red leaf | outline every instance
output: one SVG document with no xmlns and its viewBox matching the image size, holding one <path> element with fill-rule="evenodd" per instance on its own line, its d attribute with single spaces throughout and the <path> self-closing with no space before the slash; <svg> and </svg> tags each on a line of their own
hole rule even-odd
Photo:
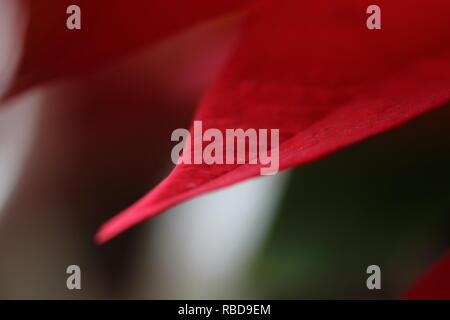
<svg viewBox="0 0 450 320">
<path fill-rule="evenodd" d="M 405 2 L 395 1 L 377 1 L 382 10 L 382 30 L 370 30 L 366 29 L 366 9 L 372 2 L 358 0 L 348 1 L 271 1 L 260 2 L 252 12 L 239 46 L 225 71 L 203 100 L 195 120 L 203 120 L 203 128 L 256 128 L 280 128 L 280 168 L 285 169 L 312 161 L 365 138 L 397 126 L 433 108 L 437 107 L 450 99 L 450 25 L 448 21 L 450 1 L 431 2 L 423 0 Z M 176 167 L 169 177 L 137 203 L 108 222 L 98 232 L 96 239 L 100 243 L 108 240 L 124 230 L 186 199 L 259 175 L 259 165 L 187 165 L 183 164 Z"/>
<path fill-rule="evenodd" d="M 9 95 L 13 95 L 26 88 L 57 77 L 80 73 L 112 62 L 136 51 L 165 37 L 197 23 L 223 15 L 232 13 L 241 10 L 245 7 L 247 0 L 208 1 L 204 0 L 134 0 L 130 1 L 116 0 L 80 0 L 76 1 L 68 0 L 26 0 L 29 7 L 29 13 L 30 19 L 25 44 L 24 54 L 17 78 L 13 85 Z M 66 12 L 67 7 L 74 4 L 80 5 L 81 11 L 81 30 L 67 30 L 66 25 L 66 20 L 69 16 Z"/>
<path fill-rule="evenodd" d="M 407 300 L 450 300 L 450 253 L 449 253 L 444 257 L 424 275 L 416 283 L 403 298 Z"/>
</svg>

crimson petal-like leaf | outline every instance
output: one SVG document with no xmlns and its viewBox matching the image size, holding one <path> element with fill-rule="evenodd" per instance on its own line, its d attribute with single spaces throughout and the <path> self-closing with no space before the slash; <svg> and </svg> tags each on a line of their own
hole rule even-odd
<svg viewBox="0 0 450 320">
<path fill-rule="evenodd" d="M 231 14 L 245 8 L 247 0 L 210 1 L 204 0 L 134 0 L 130 1 L 116 0 L 38 0 L 25 0 L 29 10 L 29 19 L 22 60 L 17 76 L 10 89 L 9 97 L 29 87 L 58 77 L 76 74 L 113 62 L 163 38 L 200 22 L 227 14 Z M 66 19 L 70 16 L 65 12 L 69 6 L 74 4 L 79 6 L 81 10 L 81 30 L 69 30 L 66 26 Z"/>
<path fill-rule="evenodd" d="M 237 49 L 223 73 L 204 98 L 195 119 L 203 121 L 203 128 L 217 128 L 221 130 L 228 128 L 280 128 L 280 168 L 285 169 L 319 159 L 339 149 L 399 125 L 450 100 L 450 25 L 448 21 L 450 2 L 418 0 L 405 2 L 395 1 L 377 1 L 382 11 L 382 30 L 370 30 L 366 28 L 366 9 L 372 2 L 359 0 L 339 1 L 278 1 L 258 1 L 252 10 Z M 105 224 L 96 235 L 97 242 L 105 242 L 126 229 L 186 199 L 259 175 L 259 165 L 195 165 L 179 164 L 165 180 L 141 200 Z"/>
<path fill-rule="evenodd" d="M 449 253 L 444 257 L 418 280 L 403 298 L 407 300 L 450 300 L 450 253 Z"/>
</svg>

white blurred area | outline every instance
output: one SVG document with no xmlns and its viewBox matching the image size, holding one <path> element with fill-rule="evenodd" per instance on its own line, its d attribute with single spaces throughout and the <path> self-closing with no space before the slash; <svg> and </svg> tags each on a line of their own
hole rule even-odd
<svg viewBox="0 0 450 320">
<path fill-rule="evenodd" d="M 158 297 L 165 299 L 226 299 L 247 298 L 253 295 L 245 290 L 248 269 L 265 240 L 281 196 L 285 188 L 288 172 L 276 175 L 257 178 L 205 195 L 182 204 L 159 217 L 149 240 L 155 254 L 147 261 L 153 264 L 158 282 Z"/>
<path fill-rule="evenodd" d="M 0 109 L 0 212 L 12 190 L 23 166 L 26 153 L 30 146 L 31 141 L 36 120 L 37 108 L 39 98 L 38 94 L 30 94 L 3 105 Z M 26 23 L 26 15 L 21 1 L 15 0 L 0 0 L 0 97 L 5 93 L 17 67 L 21 54 L 22 45 Z"/>
<path fill-rule="evenodd" d="M 21 171 L 25 164 L 27 156 L 32 144 L 34 134 L 38 120 L 38 112 L 42 96 L 39 91 L 34 91 L 11 101 L 0 108 L 0 219 L 2 210 L 15 186 L 17 181 L 20 176 Z"/>
</svg>

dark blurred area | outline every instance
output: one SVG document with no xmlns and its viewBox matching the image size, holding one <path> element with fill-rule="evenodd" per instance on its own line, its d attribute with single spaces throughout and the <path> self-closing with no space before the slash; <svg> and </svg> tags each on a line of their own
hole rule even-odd
<svg viewBox="0 0 450 320">
<path fill-rule="evenodd" d="M 401 127 L 364 141 L 315 163 L 293 170 L 286 193 L 281 203 L 269 237 L 254 266 L 254 280 L 259 298 L 358 299 L 386 299 L 399 298 L 422 272 L 434 261 L 444 254 L 450 243 L 450 167 L 450 106 L 446 105 L 414 120 Z M 373 264 L 381 266 L 382 290 L 367 290 L 365 283 L 368 276 L 365 272 L 367 267 Z"/>
</svg>

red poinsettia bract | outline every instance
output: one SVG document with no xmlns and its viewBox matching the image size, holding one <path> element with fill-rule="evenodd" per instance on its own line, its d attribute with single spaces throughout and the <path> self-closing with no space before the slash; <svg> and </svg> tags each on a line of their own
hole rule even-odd
<svg viewBox="0 0 450 320">
<path fill-rule="evenodd" d="M 29 1 L 32 19 L 41 15 L 49 16 L 50 22 L 28 33 L 24 58 L 11 94 L 37 83 L 60 76 L 75 73 L 118 58 L 193 24 L 222 15 L 245 11 L 247 17 L 239 42 L 222 73 L 205 94 L 194 119 L 203 121 L 203 129 L 216 128 L 223 131 L 227 128 L 276 128 L 280 130 L 280 169 L 287 169 L 313 161 L 361 140 L 399 125 L 434 108 L 439 107 L 450 100 L 450 2 L 446 0 L 412 0 L 407 2 L 380 0 L 375 3 L 382 9 L 382 29 L 370 31 L 366 26 L 366 9 L 372 2 L 361 0 L 335 1 L 328 0 L 244 1 L 171 1 L 132 1 L 123 6 L 123 2 L 115 1 L 80 1 L 86 8 L 85 34 L 70 34 L 64 30 L 55 31 L 52 11 L 68 5 L 67 1 L 58 1 L 58 5 L 43 1 Z M 98 243 L 107 241 L 132 226 L 188 199 L 259 175 L 260 166 L 245 164 L 178 164 L 169 176 L 139 201 L 106 223 L 95 236 Z M 449 297 L 449 265 L 447 259 L 414 288 L 407 298 Z M 44 39 L 50 46 L 41 46 Z M 84 46 L 90 49 L 77 50 Z"/>
</svg>

